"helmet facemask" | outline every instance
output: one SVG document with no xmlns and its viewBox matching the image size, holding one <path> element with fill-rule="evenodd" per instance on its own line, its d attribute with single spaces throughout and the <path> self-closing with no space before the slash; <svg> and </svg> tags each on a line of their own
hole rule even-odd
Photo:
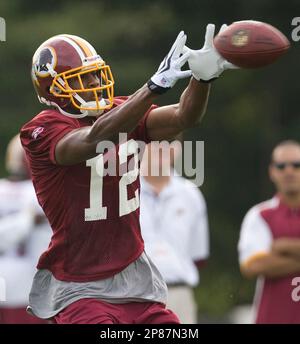
<svg viewBox="0 0 300 344">
<path fill-rule="evenodd" d="M 98 56 L 87 57 L 83 62 L 83 66 L 77 67 L 61 73 L 56 73 L 54 70 L 53 81 L 49 91 L 53 95 L 58 98 L 69 98 L 73 107 L 77 109 L 85 116 L 97 116 L 103 113 L 105 109 L 109 109 L 113 106 L 114 88 L 114 80 L 109 66 Z M 83 76 L 89 73 L 97 73 L 100 82 L 99 86 L 95 87 L 86 88 L 82 79 Z M 87 101 L 83 99 L 86 94 L 91 92 L 91 100 Z M 73 89 L 70 85 L 73 81 L 77 81 L 78 87 Z M 80 115 L 77 117 L 84 117 Z"/>
</svg>

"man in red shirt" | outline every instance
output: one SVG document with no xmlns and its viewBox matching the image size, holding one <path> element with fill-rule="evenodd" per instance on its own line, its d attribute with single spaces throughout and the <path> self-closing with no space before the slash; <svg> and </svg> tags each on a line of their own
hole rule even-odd
<svg viewBox="0 0 300 344">
<path fill-rule="evenodd" d="M 185 129 L 198 123 L 205 112 L 211 81 L 219 76 L 225 69 L 234 67 L 219 55 L 213 45 L 214 25 L 208 24 L 204 48 L 195 51 L 185 47 L 186 35 L 181 32 L 157 71 L 146 84 L 129 97 L 114 97 L 114 82 L 110 68 L 87 41 L 79 37 L 65 34 L 52 37 L 41 45 L 33 56 L 32 79 L 40 101 L 53 108 L 41 112 L 21 129 L 21 139 L 27 155 L 37 196 L 53 230 L 53 235 L 47 251 L 40 257 L 29 300 L 29 311 L 41 318 L 52 318 L 59 323 L 179 323 L 177 316 L 165 308 L 166 298 L 166 286 L 160 274 L 145 253 L 139 225 L 139 151 L 144 149 L 140 143 L 172 138 Z M 174 86 L 177 80 L 193 75 L 178 104 L 160 107 L 152 105 L 157 98 Z M 108 166 L 118 166 L 116 173 L 106 173 Z M 188 61 L 191 69 L 182 71 L 181 67 Z M 127 138 L 118 140 L 119 133 L 125 133 Z"/>
<path fill-rule="evenodd" d="M 274 183 L 278 192 L 272 199 L 255 206 L 247 214 L 243 222 L 239 244 L 239 251 L 241 270 L 246 277 L 259 277 L 255 299 L 255 305 L 257 309 L 256 323 L 300 323 L 300 305 L 292 294 L 300 275 L 300 143 L 293 141 L 284 141 L 275 147 L 270 166 L 270 178 Z"/>
</svg>

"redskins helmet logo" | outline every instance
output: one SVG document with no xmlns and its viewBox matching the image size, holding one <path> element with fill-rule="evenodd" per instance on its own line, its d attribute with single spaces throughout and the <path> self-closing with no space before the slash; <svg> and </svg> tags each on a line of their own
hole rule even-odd
<svg viewBox="0 0 300 344">
<path fill-rule="evenodd" d="M 34 63 L 34 70 L 37 76 L 42 77 L 47 77 L 50 75 L 49 66 L 51 66 L 53 71 L 57 63 L 56 54 L 53 48 L 49 47 L 44 47 L 38 54 L 35 62 Z"/>
<path fill-rule="evenodd" d="M 247 30 L 239 30 L 234 33 L 231 39 L 231 41 L 233 45 L 238 47 L 242 47 L 248 44 L 249 40 L 249 31 Z"/>
</svg>

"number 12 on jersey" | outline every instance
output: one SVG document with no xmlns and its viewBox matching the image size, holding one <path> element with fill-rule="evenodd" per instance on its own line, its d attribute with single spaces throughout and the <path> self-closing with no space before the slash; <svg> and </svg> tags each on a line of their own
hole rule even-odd
<svg viewBox="0 0 300 344">
<path fill-rule="evenodd" d="M 138 143 L 132 139 L 122 144 L 120 144 L 118 152 L 120 166 L 122 164 L 127 163 L 128 156 L 133 155 L 133 159 L 134 165 L 132 170 L 128 171 L 121 176 L 118 187 L 119 191 L 119 216 L 124 216 L 136 210 L 139 206 L 139 191 L 137 188 L 134 198 L 128 199 L 127 187 L 138 178 L 139 170 Z M 90 168 L 91 172 L 90 187 L 90 207 L 85 209 L 85 221 L 90 221 L 103 220 L 107 219 L 107 206 L 103 205 L 103 191 L 104 169 L 104 164 L 103 153 L 94 158 L 86 161 L 86 166 Z"/>
</svg>

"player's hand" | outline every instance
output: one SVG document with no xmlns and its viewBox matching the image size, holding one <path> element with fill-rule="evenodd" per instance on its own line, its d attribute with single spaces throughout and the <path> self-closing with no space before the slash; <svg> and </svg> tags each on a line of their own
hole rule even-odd
<svg viewBox="0 0 300 344">
<path fill-rule="evenodd" d="M 192 71 L 192 74 L 195 79 L 207 82 L 209 82 L 219 77 L 224 70 L 229 69 L 234 69 L 238 68 L 238 67 L 229 62 L 222 57 L 215 48 L 213 42 L 215 30 L 215 24 L 208 24 L 206 30 L 205 38 L 205 42 L 203 48 L 199 50 L 193 50 L 185 46 L 183 52 L 190 52 L 190 56 L 188 60 L 189 66 Z M 220 33 L 226 29 L 228 25 L 223 24 L 220 30 Z"/>
<path fill-rule="evenodd" d="M 164 59 L 160 65 L 157 71 L 151 78 L 147 83 L 148 87 L 152 92 L 160 94 L 164 93 L 173 87 L 179 78 L 180 79 L 190 77 L 193 73 L 189 70 L 181 70 L 182 66 L 186 63 L 190 55 L 190 51 L 183 52 L 185 45 L 187 37 L 182 30 L 178 35 L 174 43 L 169 52 Z"/>
</svg>

